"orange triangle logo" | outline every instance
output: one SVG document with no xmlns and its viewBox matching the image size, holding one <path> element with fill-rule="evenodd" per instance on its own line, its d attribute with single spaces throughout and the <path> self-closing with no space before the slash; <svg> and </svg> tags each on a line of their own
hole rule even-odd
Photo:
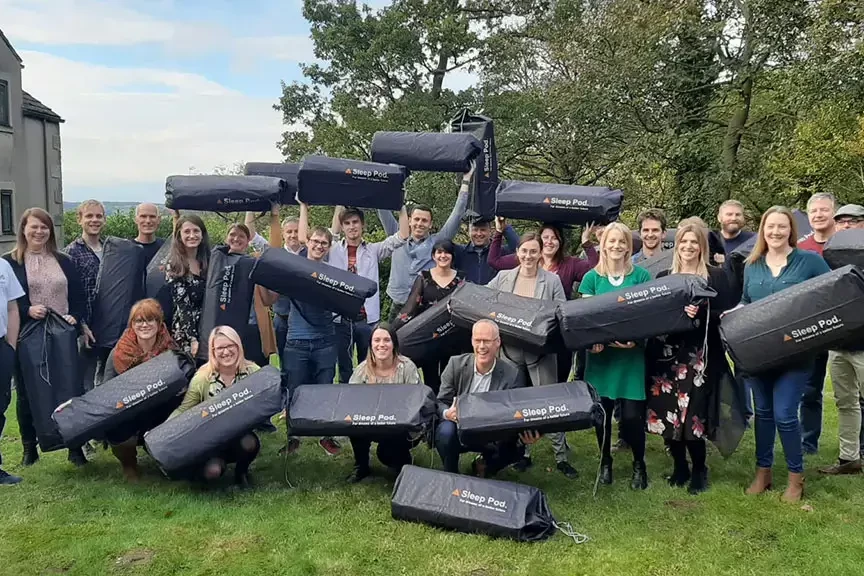
<svg viewBox="0 0 864 576">
<path fill-rule="evenodd" d="M 318 274 L 317 272 L 313 272 L 311 275 L 312 278 L 316 278 L 317 280 Z"/>
<path fill-rule="evenodd" d="M 226 306 L 225 304 L 221 304 L 220 307 L 221 310 L 224 311 L 226 310 Z"/>
<path fill-rule="evenodd" d="M 783 337 L 784 342 L 787 342 L 792 340 L 791 336 L 787 335 L 784 335 L 784 339 Z"/>
<path fill-rule="evenodd" d="M 223 200 L 222 199 L 218 199 L 216 203 L 220 205 L 223 204 Z"/>
<path fill-rule="evenodd" d="M 551 202 L 549 197 L 546 197 L 543 201 L 543 203 L 550 204 L 550 202 Z"/>
<path fill-rule="evenodd" d="M 618 296 L 617 301 L 617 302 L 621 303 L 627 301 L 622 296 Z"/>
<path fill-rule="evenodd" d="M 209 412 L 206 410 L 202 410 L 201 416 L 203 417 L 201 418 L 205 418 L 209 416 Z"/>
<path fill-rule="evenodd" d="M 344 419 L 344 421 L 349 422 L 353 422 L 353 420 L 350 415 L 347 415 Z"/>
<path fill-rule="evenodd" d="M 436 333 L 433 333 L 432 338 L 435 339 L 439 337 L 439 335 L 436 331 Z"/>
<path fill-rule="evenodd" d="M 116 409 L 122 409 L 126 406 L 125 405 L 122 401 L 118 401 L 115 406 Z"/>
<path fill-rule="evenodd" d="M 351 175 L 352 173 L 352 169 L 349 168 L 345 170 L 345 174 Z"/>
<path fill-rule="evenodd" d="M 496 318 L 497 314 L 496 312 L 491 312 L 489 315 L 489 317 L 494 318 Z"/>
<path fill-rule="evenodd" d="M 455 489 L 451 494 L 458 497 L 459 495 L 460 497 L 460 491 L 457 489 Z"/>
<path fill-rule="evenodd" d="M 514 418 L 517 419 L 523 419 L 523 415 L 521 411 L 517 410 L 514 414 Z"/>
</svg>

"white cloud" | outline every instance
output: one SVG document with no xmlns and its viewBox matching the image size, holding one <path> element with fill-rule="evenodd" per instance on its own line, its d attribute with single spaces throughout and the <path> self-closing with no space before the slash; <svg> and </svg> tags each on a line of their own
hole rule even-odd
<svg viewBox="0 0 864 576">
<path fill-rule="evenodd" d="M 314 44 L 310 36 L 296 36 L 271 36 L 239 38 L 234 41 L 234 59 L 232 65 L 240 71 L 247 71 L 257 65 L 265 56 L 272 60 L 310 63 L 316 59 L 314 53 Z"/>
<path fill-rule="evenodd" d="M 148 68 L 112 68 L 73 61 L 41 52 L 21 51 L 26 67 L 23 72 L 24 87 L 67 120 L 62 126 L 64 187 L 69 190 L 153 183 L 153 192 L 148 199 L 158 200 L 163 192 L 164 178 L 170 174 L 187 173 L 192 166 L 205 171 L 219 165 L 231 166 L 238 161 L 280 161 L 280 155 L 275 145 L 283 130 L 280 113 L 272 109 L 273 99 L 250 97 L 195 74 Z M 160 90 L 135 91 L 140 86 L 164 88 Z M 106 192 L 104 200 L 115 200 Z"/>
</svg>

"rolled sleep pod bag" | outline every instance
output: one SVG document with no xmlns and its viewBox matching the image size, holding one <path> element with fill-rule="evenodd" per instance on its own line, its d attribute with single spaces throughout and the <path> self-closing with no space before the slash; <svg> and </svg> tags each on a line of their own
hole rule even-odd
<svg viewBox="0 0 864 576">
<path fill-rule="evenodd" d="M 317 262 L 303 256 L 295 255 L 283 250 L 266 250 L 255 262 L 251 275 L 252 282 L 287 297 L 309 303 L 349 318 L 356 318 L 366 299 L 377 293 L 378 287 L 376 282 L 359 275 L 333 267 L 323 262 Z"/>
<path fill-rule="evenodd" d="M 366 437 L 402 436 L 422 433 L 430 428 L 436 413 L 436 399 L 432 390 L 423 384 L 343 384 L 339 385 L 301 385 L 294 390 L 288 412 L 289 431 L 292 436 L 333 436 Z"/>
<path fill-rule="evenodd" d="M 178 400 L 178 395 L 187 387 L 195 369 L 194 363 L 187 356 L 172 351 L 168 351 L 117 376 L 83 395 L 67 401 L 56 408 L 52 416 L 66 445 L 77 446 L 91 439 L 100 439 L 111 430 L 134 421 L 140 416 Z"/>
<path fill-rule="evenodd" d="M 832 236 L 824 246 L 823 257 L 832 269 L 837 269 L 847 265 L 853 265 L 864 270 L 864 229 L 848 229 L 838 231 Z"/>
<path fill-rule="evenodd" d="M 453 322 L 460 327 L 471 329 L 476 321 L 483 319 L 492 320 L 498 325 L 502 342 L 541 354 L 553 353 L 561 346 L 556 315 L 557 303 L 525 297 L 483 286 L 465 282 L 451 294 L 449 306 Z"/>
<path fill-rule="evenodd" d="M 449 349 L 456 345 L 462 340 L 468 340 L 467 333 L 452 322 L 449 306 L 450 297 L 448 296 L 401 326 L 396 332 L 399 345 L 399 352 L 416 362 L 426 358 L 435 357 L 442 350 Z"/>
<path fill-rule="evenodd" d="M 76 327 L 68 323 L 56 312 L 49 310 L 47 316 L 41 320 L 28 322 L 21 331 L 17 348 L 18 364 L 22 381 L 17 384 L 25 389 L 40 449 L 44 452 L 65 448 L 63 440 L 52 417 L 54 410 L 61 404 L 84 393 L 82 379 L 74 376 L 79 374 L 78 332 Z"/>
<path fill-rule="evenodd" d="M 465 533 L 473 533 L 525 542 L 535 542 L 549 539 L 558 529 L 579 543 L 585 543 L 589 538 L 573 532 L 569 525 L 557 523 L 551 513 L 545 494 L 538 488 L 510 482 L 472 477 L 409 465 L 405 465 L 402 469 L 395 483 L 391 500 L 391 514 L 394 519 L 426 524 Z"/>
<path fill-rule="evenodd" d="M 404 203 L 404 184 L 407 177 L 407 170 L 401 166 L 319 156 L 307 156 L 303 159 L 298 175 L 298 199 L 310 205 L 341 205 L 377 209 L 400 210 Z"/>
<path fill-rule="evenodd" d="M 221 246 L 212 250 L 208 267 L 207 280 L 199 327 L 202 342 L 207 341 L 212 330 L 218 326 L 230 326 L 242 335 L 247 331 L 254 292 L 254 284 L 249 278 L 256 259 L 246 255 L 229 254 L 227 247 Z M 198 346 L 198 360 L 207 361 L 209 356 L 209 346 Z"/>
<path fill-rule="evenodd" d="M 527 430 L 535 430 L 541 433 L 563 432 L 588 429 L 602 424 L 603 418 L 598 395 L 587 382 L 576 381 L 565 383 L 492 391 L 461 396 L 458 401 L 458 430 L 461 443 L 468 445 L 475 445 L 498 441 L 509 435 L 514 435 Z"/>
<path fill-rule="evenodd" d="M 282 409 L 279 370 L 270 366 L 266 366 L 194 407 L 144 434 L 145 447 L 164 472 L 168 474 L 199 464 L 218 452 L 228 443 L 247 433 Z"/>
<path fill-rule="evenodd" d="M 846 340 L 860 340 L 864 326 L 864 274 L 855 266 L 846 266 L 797 284 L 724 315 L 720 325 L 720 331 L 735 367 L 749 373 L 757 373 L 783 366 L 826 350 L 841 348 Z"/>
<path fill-rule="evenodd" d="M 146 269 L 143 248 L 132 241 L 115 237 L 108 237 L 103 243 L 103 253 L 97 280 L 96 298 L 91 329 L 95 338 L 97 348 L 113 348 L 128 325 L 129 314 L 133 305 L 144 297 Z"/>
<path fill-rule="evenodd" d="M 476 218 L 493 219 L 495 213 L 496 191 L 499 184 L 499 169 L 493 119 L 473 112 L 466 108 L 460 111 L 450 122 L 450 130 L 454 133 L 468 133 L 476 137 L 482 144 L 483 149 L 477 160 L 477 168 L 473 176 L 472 191 L 466 214 L 471 219 Z"/>
<path fill-rule="evenodd" d="M 283 180 L 284 186 L 278 201 L 280 205 L 297 205 L 296 195 L 298 190 L 298 175 L 300 164 L 294 163 L 247 162 L 244 167 L 244 174 L 248 176 L 262 176 L 278 178 Z"/>
<path fill-rule="evenodd" d="M 173 175 L 166 179 L 166 207 L 177 210 L 182 209 L 201 211 L 224 212 L 270 211 L 273 203 L 277 203 L 287 194 L 285 182 L 278 178 L 260 176 L 211 175 Z"/>
<path fill-rule="evenodd" d="M 641 262 L 637 265 L 645 269 L 651 274 L 652 278 L 656 278 L 659 273 L 671 270 L 674 254 L 674 250 L 665 250 L 657 255 L 656 255 Z"/>
<path fill-rule="evenodd" d="M 685 305 L 700 305 L 717 293 L 708 287 L 707 280 L 699 276 L 686 274 L 674 274 L 648 282 L 601 295 L 569 301 L 560 305 L 558 309 L 559 321 L 564 344 L 571 350 L 585 349 L 595 344 L 605 344 L 616 341 L 638 341 L 657 336 L 689 331 L 699 326 L 700 319 L 691 319 L 684 312 Z"/>
<path fill-rule="evenodd" d="M 404 166 L 411 171 L 454 172 L 464 173 L 469 171 L 472 160 L 478 157 L 483 150 L 483 144 L 471 134 L 467 133 L 394 132 L 380 131 L 374 134 L 371 146 L 371 158 L 373 162 L 385 164 L 395 164 Z"/>
<path fill-rule="evenodd" d="M 167 263 L 172 243 L 172 238 L 168 238 L 153 257 L 147 266 L 145 274 L 145 297 L 156 299 L 159 303 L 163 311 L 166 326 L 172 326 L 173 316 L 173 300 L 170 287 L 168 285 L 166 275 Z"/>
<path fill-rule="evenodd" d="M 496 197 L 496 215 L 504 217 L 574 225 L 605 224 L 618 220 L 624 192 L 605 187 L 572 186 L 561 184 L 513 181 L 503 180 L 498 187 Z"/>
</svg>

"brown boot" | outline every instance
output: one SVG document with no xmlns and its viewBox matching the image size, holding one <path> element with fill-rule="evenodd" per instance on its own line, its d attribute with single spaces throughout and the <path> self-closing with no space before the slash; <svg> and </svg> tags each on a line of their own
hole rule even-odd
<svg viewBox="0 0 864 576">
<path fill-rule="evenodd" d="M 121 444 L 112 446 L 112 452 L 121 464 L 124 477 L 129 482 L 136 482 L 139 478 L 139 473 L 137 465 L 137 440 L 130 440 Z"/>
<path fill-rule="evenodd" d="M 746 494 L 751 495 L 755 495 L 760 494 L 770 489 L 772 485 L 772 472 L 771 468 L 763 468 L 757 468 L 756 475 L 753 481 L 746 491 Z"/>
<path fill-rule="evenodd" d="M 788 503 L 796 503 L 800 501 L 803 496 L 804 490 L 804 477 L 802 473 L 792 473 L 790 472 L 788 476 L 788 485 L 781 498 L 782 501 Z"/>
</svg>

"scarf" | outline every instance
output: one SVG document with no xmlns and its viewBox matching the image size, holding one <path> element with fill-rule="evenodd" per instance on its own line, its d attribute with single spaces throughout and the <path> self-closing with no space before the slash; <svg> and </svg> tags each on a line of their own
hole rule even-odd
<svg viewBox="0 0 864 576">
<path fill-rule="evenodd" d="M 117 374 L 121 374 L 151 359 L 168 350 L 177 350 L 177 347 L 170 335 L 164 323 L 162 322 L 153 347 L 149 352 L 144 352 L 139 345 L 136 334 L 132 328 L 126 328 L 114 349 L 114 364 Z"/>
</svg>

